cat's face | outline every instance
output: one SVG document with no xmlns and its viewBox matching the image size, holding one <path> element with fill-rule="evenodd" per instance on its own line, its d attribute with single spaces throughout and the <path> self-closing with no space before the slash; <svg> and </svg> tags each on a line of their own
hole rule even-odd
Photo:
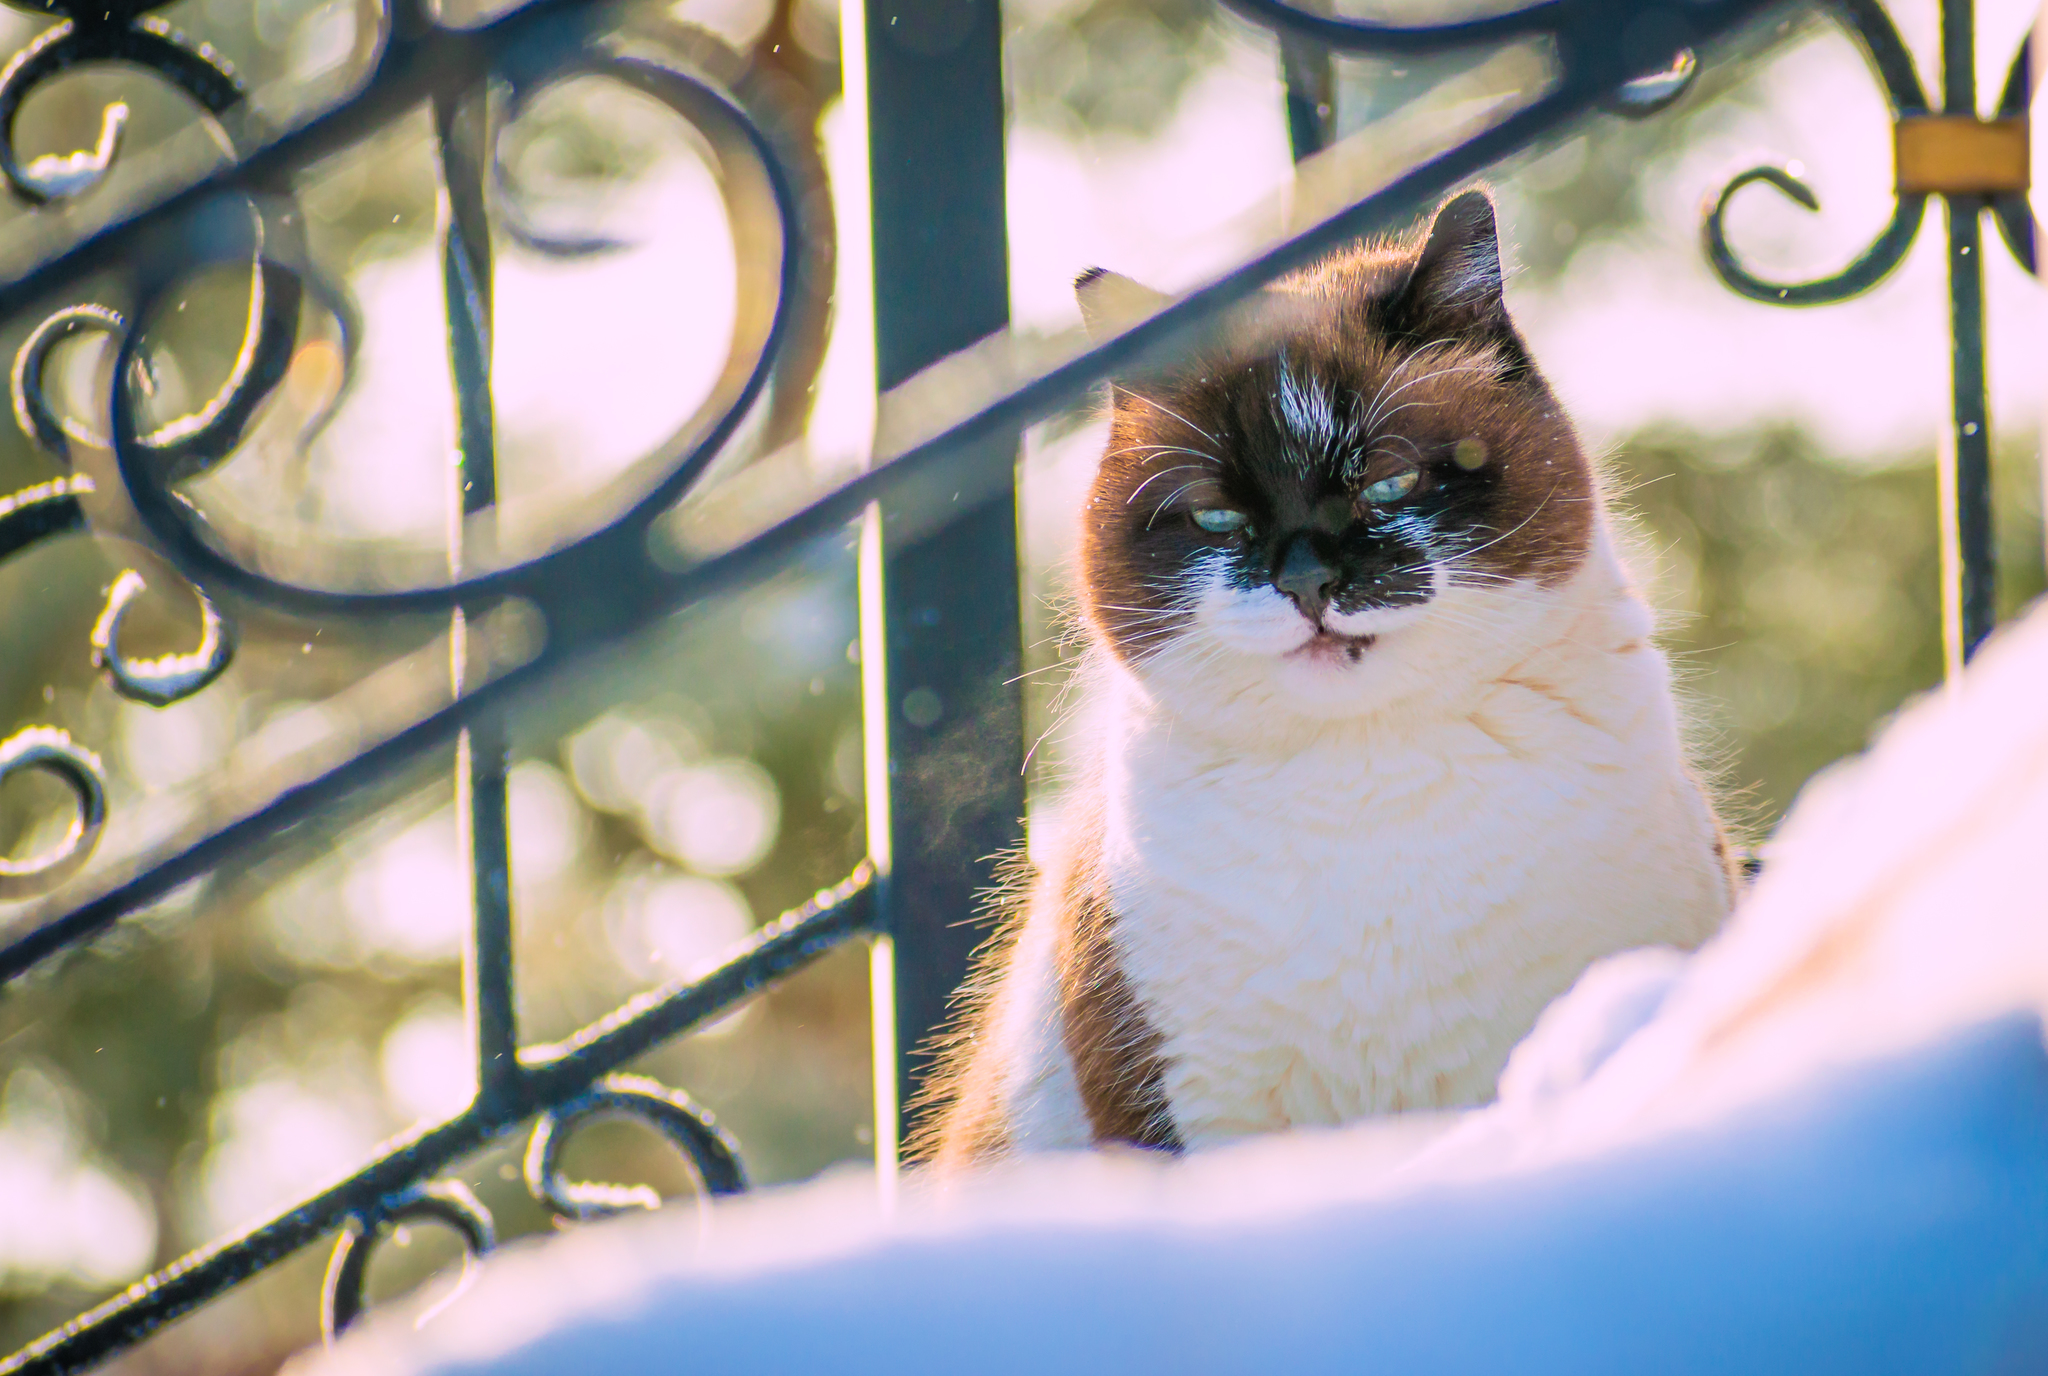
<svg viewBox="0 0 2048 1376">
<path fill-rule="evenodd" d="M 1594 525 L 1593 475 L 1566 421 L 1505 315 L 1491 202 L 1470 192 L 1446 205 L 1425 241 L 1352 250 L 1278 285 L 1257 323 L 1172 373 L 1117 384 L 1110 444 L 1089 498 L 1082 543 L 1085 609 L 1092 631 L 1143 681 L 1189 704 L 1206 698 L 1324 718 L 1365 712 L 1499 657 L 1555 599 L 1545 596 L 1583 563 Z M 1082 283 L 1087 293 L 1133 286 L 1098 276 Z"/>
</svg>

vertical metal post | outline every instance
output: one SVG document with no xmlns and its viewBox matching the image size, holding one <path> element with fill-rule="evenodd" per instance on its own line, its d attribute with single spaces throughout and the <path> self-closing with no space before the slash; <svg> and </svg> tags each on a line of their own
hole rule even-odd
<svg viewBox="0 0 2048 1376">
<path fill-rule="evenodd" d="M 1945 619 L 1952 622 L 1950 658 L 1967 660 L 1993 628 L 1995 613 L 1995 557 L 1991 517 L 1990 447 L 1986 390 L 1981 220 L 1991 201 L 1982 194 L 1945 193 L 1951 332 L 1953 479 L 1948 485 L 1954 505 L 1953 531 L 1958 569 L 1954 590 L 1945 594 Z M 1944 114 L 1977 118 L 1972 0 L 1941 0 Z"/>
<path fill-rule="evenodd" d="M 863 649 L 870 758 L 886 750 L 886 766 L 870 769 L 870 824 L 886 945 L 880 948 L 877 999 L 893 999 L 894 1017 L 878 1009 L 877 1080 L 894 1064 L 896 1124 L 877 1123 L 878 1139 L 907 1127 L 907 1111 L 930 1068 L 924 1046 L 941 1025 L 984 927 L 976 920 L 978 895 L 994 881 L 994 857 L 1019 841 L 1023 811 L 1020 587 L 1012 435 L 978 456 L 1006 474 L 998 484 L 935 485 L 881 505 L 871 518 L 863 567 Z M 994 0 L 868 0 L 863 12 L 878 385 L 886 389 L 1009 322 L 1000 5 Z"/>
<path fill-rule="evenodd" d="M 1291 154 L 1297 163 L 1330 146 L 1335 141 L 1336 127 L 1335 61 L 1328 47 L 1284 31 L 1279 37 Z"/>
<path fill-rule="evenodd" d="M 490 382 L 492 331 L 492 268 L 484 186 L 488 148 L 488 85 L 481 83 L 462 90 L 437 92 L 433 103 L 442 174 L 440 218 L 451 368 L 459 415 L 455 471 L 459 496 L 451 520 L 451 572 L 460 573 L 466 556 L 482 552 L 465 546 L 488 541 L 489 525 L 469 519 L 496 506 L 494 421 Z M 506 740 L 501 720 L 483 717 L 458 738 L 457 813 L 472 871 L 473 924 L 464 963 L 465 1004 L 475 1037 L 479 1101 L 488 1112 L 509 1109 L 517 1101 L 517 1045 L 513 990 Z M 466 653 L 466 609 L 457 609 L 452 636 L 456 692 L 462 692 Z"/>
</svg>

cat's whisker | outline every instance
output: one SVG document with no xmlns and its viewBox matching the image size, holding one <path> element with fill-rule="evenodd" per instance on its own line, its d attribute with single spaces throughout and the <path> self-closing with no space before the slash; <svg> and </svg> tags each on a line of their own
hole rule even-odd
<svg viewBox="0 0 2048 1376">
<path fill-rule="evenodd" d="M 1410 389 L 1444 377 L 1476 372 L 1491 373 L 1495 371 L 1494 366 L 1483 364 L 1464 364 L 1446 367 L 1408 380 L 1375 404 L 1373 416 L 1368 421 L 1368 430 L 1384 422 L 1393 412 L 1380 413 L 1379 407 Z"/>
<path fill-rule="evenodd" d="M 1203 480 L 1199 479 L 1183 485 L 1170 495 L 1156 508 L 1146 523 L 1146 529 L 1151 529 L 1158 516 L 1164 512 L 1178 496 L 1194 487 L 1200 486 Z"/>
<path fill-rule="evenodd" d="M 1535 507 L 1517 525 L 1472 549 L 1461 551 L 1454 557 L 1463 559 L 1484 551 L 1512 537 L 1530 524 L 1543 510 L 1557 490 L 1554 486 Z"/>
<path fill-rule="evenodd" d="M 1124 387 L 1123 394 L 1151 406 L 1155 409 L 1186 426 L 1214 444 L 1221 443 L 1215 436 L 1178 413 L 1142 393 Z"/>
<path fill-rule="evenodd" d="M 1159 478 L 1175 472 L 1194 470 L 1201 471 L 1198 465 L 1182 464 L 1162 469 L 1148 476 L 1126 499 L 1126 505 L 1131 505 L 1144 490 Z"/>
<path fill-rule="evenodd" d="M 1474 372 L 1491 374 L 1496 371 L 1492 365 L 1454 365 L 1406 382 L 1385 399 L 1391 401 L 1409 389 L 1440 378 Z M 1440 401 L 1424 399 L 1405 403 L 1376 416 L 1368 429 L 1374 429 L 1384 425 L 1403 410 L 1418 406 L 1435 406 L 1444 404 Z"/>
<path fill-rule="evenodd" d="M 1436 407 L 1446 404 L 1440 400 L 1424 398 L 1405 402 L 1389 411 L 1386 416 L 1382 418 L 1380 424 L 1384 425 L 1401 412 L 1405 410 L 1426 407 Z"/>
<path fill-rule="evenodd" d="M 1003 681 L 1003 686 L 1010 686 L 1046 673 L 1071 669 L 1072 665 L 1065 661 L 1057 661 L 1052 663 L 1024 671 Z"/>
<path fill-rule="evenodd" d="M 1409 368 L 1417 363 L 1432 350 L 1455 346 L 1455 339 L 1445 338 L 1423 345 L 1412 353 L 1388 373 L 1367 412 L 1364 428 L 1369 430 L 1375 422 L 1374 417 L 1389 387 Z"/>
<path fill-rule="evenodd" d="M 1107 459 L 1136 453 L 1153 452 L 1164 454 L 1177 453 L 1200 459 L 1220 467 L 1222 461 L 1213 455 L 1184 446 L 1161 444 L 1146 444 L 1129 446 L 1105 453 L 1102 458 Z"/>
<path fill-rule="evenodd" d="M 1382 436 L 1380 440 L 1362 454 L 1358 456 L 1356 462 L 1347 464 L 1345 470 L 1347 477 L 1355 476 L 1366 468 L 1374 456 L 1383 453 L 1392 458 L 1400 457 L 1391 451 L 1382 449 L 1381 446 L 1389 441 L 1398 441 L 1407 445 L 1418 467 L 1426 461 L 1418 445 L 1402 436 Z"/>
</svg>

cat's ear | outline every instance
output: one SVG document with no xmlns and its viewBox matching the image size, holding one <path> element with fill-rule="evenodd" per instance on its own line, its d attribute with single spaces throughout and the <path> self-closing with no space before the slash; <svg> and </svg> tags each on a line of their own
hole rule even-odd
<svg viewBox="0 0 2048 1376">
<path fill-rule="evenodd" d="M 1439 209 L 1408 280 L 1390 306 L 1400 328 L 1417 334 L 1452 334 L 1513 335 L 1503 295 L 1503 278 L 1494 205 L 1486 191 L 1471 189 L 1451 199 Z"/>
<path fill-rule="evenodd" d="M 1075 279 L 1074 287 L 1087 332 L 1092 339 L 1101 341 L 1163 308 L 1172 298 L 1128 277 L 1097 267 L 1088 269 Z"/>
</svg>

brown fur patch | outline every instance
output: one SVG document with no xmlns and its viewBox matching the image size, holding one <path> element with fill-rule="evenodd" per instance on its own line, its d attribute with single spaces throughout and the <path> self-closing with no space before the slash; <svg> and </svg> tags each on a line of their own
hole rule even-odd
<svg viewBox="0 0 2048 1376">
<path fill-rule="evenodd" d="M 1571 427 L 1505 314 L 1490 210 L 1445 249 L 1447 210 L 1430 237 L 1359 245 L 1275 284 L 1210 348 L 1182 365 L 1113 386 L 1111 438 L 1084 512 L 1080 556 L 1085 616 L 1092 629 L 1129 662 L 1157 649 L 1185 625 L 1195 595 L 1189 574 L 1208 556 L 1219 556 L 1242 587 L 1273 583 L 1288 549 L 1304 538 L 1338 577 L 1331 603 L 1341 611 L 1424 600 L 1432 560 L 1481 582 L 1524 578 L 1554 585 L 1579 568 L 1590 545 L 1595 517 L 1596 477 Z M 1193 513 L 1209 507 L 1242 512 L 1250 522 L 1242 531 L 1212 532 L 1196 526 Z M 1414 488 L 1395 501 L 1371 499 L 1367 488 L 1413 469 Z"/>
<path fill-rule="evenodd" d="M 1097 880 L 1093 849 L 1085 838 L 1056 874 L 1036 875 L 1021 855 L 1011 858 L 998 903 L 1008 910 L 1000 934 L 984 946 L 960 998 L 961 1010 L 952 1030 L 937 1043 L 939 1067 L 917 1105 L 919 1120 L 905 1151 L 908 1159 L 929 1162 L 942 1172 L 988 1162 L 1013 1150 L 1006 1105 L 1008 1064 L 994 1034 L 1002 979 L 1009 974 L 1026 922 L 1049 918 L 1056 926 L 1057 1003 L 1061 1034 L 1096 1145 L 1119 1143 L 1176 1151 L 1182 1146 L 1166 1100 L 1159 1034 L 1149 1024 L 1119 961 L 1113 935 L 1115 916 Z M 1097 829 L 1080 826 L 1074 834 L 1092 839 Z"/>
<path fill-rule="evenodd" d="M 1605 733 L 1607 729 L 1602 723 L 1587 715 L 1581 707 L 1555 685 L 1544 680 L 1523 676 L 1508 675 L 1495 680 L 1501 684 L 1520 687 L 1551 702 L 1568 716 L 1591 729 Z"/>
<path fill-rule="evenodd" d="M 1160 1034 L 1148 1023 L 1120 963 L 1113 936 L 1114 915 L 1103 895 L 1086 891 L 1070 898 L 1060 972 L 1064 1040 L 1096 1144 L 1117 1142 L 1178 1152 L 1183 1146 L 1166 1097 Z"/>
</svg>

